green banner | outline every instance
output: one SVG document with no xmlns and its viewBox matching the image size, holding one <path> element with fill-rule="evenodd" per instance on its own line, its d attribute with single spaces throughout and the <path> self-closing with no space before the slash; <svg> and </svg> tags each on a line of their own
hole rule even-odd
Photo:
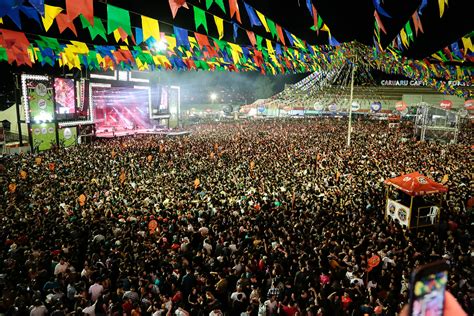
<svg viewBox="0 0 474 316">
<path fill-rule="evenodd" d="M 77 142 L 76 140 L 77 138 L 77 127 L 66 127 L 58 130 L 59 138 L 59 145 L 66 148 L 68 147 L 75 146 Z"/>
<path fill-rule="evenodd" d="M 53 91 L 53 87 L 50 81 L 41 81 L 28 79 L 26 82 L 28 103 L 30 112 L 30 121 L 35 123 L 39 123 L 46 122 L 54 120 L 54 108 Z"/>
<path fill-rule="evenodd" d="M 56 132 L 54 123 L 44 123 L 40 124 L 31 124 L 31 132 L 32 136 L 33 148 L 40 151 L 47 150 L 52 148 L 52 146 L 56 144 Z"/>
</svg>

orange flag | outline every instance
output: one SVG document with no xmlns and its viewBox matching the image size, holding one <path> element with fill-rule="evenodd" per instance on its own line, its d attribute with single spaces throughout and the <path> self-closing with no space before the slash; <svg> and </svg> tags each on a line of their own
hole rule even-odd
<svg viewBox="0 0 474 316">
<path fill-rule="evenodd" d="M 84 206 L 86 201 L 86 196 L 83 194 L 81 194 L 78 199 L 79 201 L 80 206 Z"/>
<path fill-rule="evenodd" d="M 197 189 L 200 185 L 200 181 L 197 177 L 194 181 L 194 188 Z"/>
<path fill-rule="evenodd" d="M 147 161 L 150 162 L 152 161 L 153 157 L 152 155 L 148 155 L 147 157 Z"/>
<path fill-rule="evenodd" d="M 115 150 L 113 149 L 111 153 L 112 160 L 114 157 L 115 159 L 116 154 Z"/>
<path fill-rule="evenodd" d="M 120 183 L 122 184 L 124 183 L 126 178 L 125 172 L 126 171 L 122 170 L 119 179 L 120 177 Z"/>
<path fill-rule="evenodd" d="M 216 142 L 214 145 L 214 151 L 216 151 L 217 153 L 218 149 L 218 145 Z"/>
<path fill-rule="evenodd" d="M 42 158 L 40 157 L 36 157 L 35 160 L 36 165 L 40 165 L 42 161 Z"/>
<path fill-rule="evenodd" d="M 210 159 L 214 159 L 215 155 L 214 152 L 211 152 L 210 155 Z"/>
<path fill-rule="evenodd" d="M 15 192 L 17 187 L 15 183 L 10 183 L 8 187 L 10 193 L 14 193 Z"/>
<path fill-rule="evenodd" d="M 53 172 L 54 172 L 55 168 L 55 164 L 53 163 L 49 163 L 49 170 Z"/>
<path fill-rule="evenodd" d="M 238 0 L 229 0 L 230 15 L 231 19 L 236 13 L 236 19 L 240 24 L 242 23 L 241 20 L 239 8 L 237 1 Z"/>
<path fill-rule="evenodd" d="M 20 177 L 23 181 L 24 180 L 27 178 L 27 172 L 26 172 L 23 170 L 21 170 L 20 173 Z"/>
</svg>

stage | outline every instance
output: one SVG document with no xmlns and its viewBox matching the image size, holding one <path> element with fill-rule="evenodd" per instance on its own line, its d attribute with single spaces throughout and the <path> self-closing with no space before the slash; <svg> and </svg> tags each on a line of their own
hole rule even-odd
<svg viewBox="0 0 474 316">
<path fill-rule="evenodd" d="M 125 129 L 112 131 L 112 129 L 97 130 L 96 135 L 97 138 L 107 138 L 122 137 L 136 135 L 155 135 L 178 136 L 183 136 L 191 133 L 188 131 L 182 131 L 178 132 L 167 129 L 161 128 L 163 129 L 158 128 L 154 129 Z"/>
</svg>

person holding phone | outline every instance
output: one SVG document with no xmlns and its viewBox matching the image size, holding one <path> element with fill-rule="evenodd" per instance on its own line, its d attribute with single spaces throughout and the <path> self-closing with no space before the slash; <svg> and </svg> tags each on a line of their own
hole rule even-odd
<svg viewBox="0 0 474 316">
<path fill-rule="evenodd" d="M 412 274 L 410 285 L 410 294 L 409 305 L 405 306 L 400 315 L 405 316 L 460 316 L 467 315 L 456 300 L 446 289 L 448 278 L 448 272 L 449 266 L 445 261 L 441 260 L 417 268 Z"/>
</svg>

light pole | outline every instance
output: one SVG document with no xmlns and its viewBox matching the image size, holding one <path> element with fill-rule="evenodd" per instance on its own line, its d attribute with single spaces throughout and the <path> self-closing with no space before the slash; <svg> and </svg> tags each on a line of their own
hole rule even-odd
<svg viewBox="0 0 474 316">
<path fill-rule="evenodd" d="M 354 75 L 357 64 L 353 62 L 352 66 L 351 83 L 350 93 L 349 112 L 349 119 L 348 130 L 347 143 L 347 147 L 350 147 L 351 145 L 351 139 L 352 119 L 352 107 L 353 97 L 354 79 Z"/>
</svg>

